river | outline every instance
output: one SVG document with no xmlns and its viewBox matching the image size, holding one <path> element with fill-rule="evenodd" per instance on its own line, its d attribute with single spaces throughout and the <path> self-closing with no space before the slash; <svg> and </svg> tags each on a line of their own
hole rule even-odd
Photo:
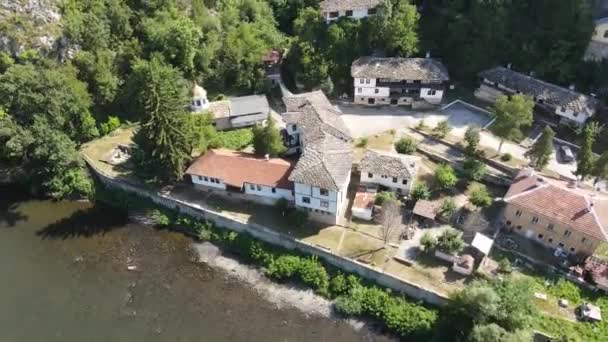
<svg viewBox="0 0 608 342">
<path fill-rule="evenodd" d="M 151 227 L 132 222 L 120 211 L 86 202 L 57 202 L 16 198 L 14 189 L 0 188 L 0 342 L 59 341 L 63 342 L 90 341 L 299 341 L 389 341 L 387 337 L 375 333 L 365 327 L 357 329 L 342 320 L 311 315 L 294 308 L 279 307 L 225 271 L 194 261 L 190 240 L 177 233 L 156 230 Z M 135 270 L 127 270 L 128 266 L 136 266 Z"/>
</svg>

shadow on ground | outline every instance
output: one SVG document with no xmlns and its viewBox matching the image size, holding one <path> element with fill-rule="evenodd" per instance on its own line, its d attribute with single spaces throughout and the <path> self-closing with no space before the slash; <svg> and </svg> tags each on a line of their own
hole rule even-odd
<svg viewBox="0 0 608 342">
<path fill-rule="evenodd" d="M 47 226 L 35 233 L 43 239 L 49 238 L 54 239 L 65 239 L 81 237 L 89 237 L 108 232 L 125 224 L 128 220 L 128 216 L 126 212 L 117 211 L 116 209 L 107 207 L 99 204 L 94 207 L 86 210 L 79 210 L 69 217 L 60 220 Z"/>
</svg>

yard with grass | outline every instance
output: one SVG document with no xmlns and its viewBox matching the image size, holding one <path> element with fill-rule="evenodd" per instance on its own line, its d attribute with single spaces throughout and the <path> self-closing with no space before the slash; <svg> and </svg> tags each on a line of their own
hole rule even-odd
<svg viewBox="0 0 608 342">
<path fill-rule="evenodd" d="M 394 148 L 393 145 L 396 138 L 396 132 L 392 130 L 357 139 L 354 143 L 355 162 L 361 161 L 366 149 L 372 149 L 384 151 L 394 152 Z"/>
<path fill-rule="evenodd" d="M 252 144 L 253 136 L 252 128 L 248 128 L 243 128 L 224 131 L 219 131 L 217 134 L 217 145 L 224 148 L 228 149 L 237 150 L 241 150 Z"/>
</svg>

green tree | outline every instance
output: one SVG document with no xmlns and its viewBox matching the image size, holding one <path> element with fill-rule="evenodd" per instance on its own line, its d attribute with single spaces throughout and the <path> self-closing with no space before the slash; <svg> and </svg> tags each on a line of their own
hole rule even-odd
<svg viewBox="0 0 608 342">
<path fill-rule="evenodd" d="M 580 149 L 577 155 L 577 167 L 574 174 L 580 177 L 580 179 L 584 181 L 588 177 L 592 175 L 594 170 L 594 164 L 595 158 L 593 153 L 592 148 L 594 141 L 594 136 L 592 128 L 587 125 L 583 131 L 582 144 Z"/>
<path fill-rule="evenodd" d="M 444 219 L 449 220 L 456 213 L 457 209 L 456 203 L 455 203 L 454 199 L 450 197 L 445 197 L 447 198 L 444 198 L 441 204 L 440 210 L 440 214 Z"/>
<path fill-rule="evenodd" d="M 468 187 L 467 191 L 469 198 L 469 202 L 477 207 L 487 207 L 491 205 L 493 201 L 485 185 L 478 183 L 473 183 Z"/>
<path fill-rule="evenodd" d="M 470 156 L 476 156 L 480 140 L 480 126 L 473 125 L 468 127 L 465 133 L 465 137 L 464 137 L 466 144 L 465 149 L 465 153 Z"/>
<path fill-rule="evenodd" d="M 595 178 L 594 182 L 595 184 L 599 182 L 601 180 L 608 180 L 608 151 L 606 151 L 598 158 L 596 160 L 594 164 L 593 171 L 593 175 Z"/>
<path fill-rule="evenodd" d="M 504 140 L 517 140 L 523 137 L 522 129 L 528 127 L 532 124 L 534 104 L 533 100 L 527 96 L 518 94 L 510 97 L 506 96 L 499 96 L 494 105 L 493 112 L 496 119 L 492 127 L 493 132 L 501 139 L 498 151 L 500 154 Z"/>
<path fill-rule="evenodd" d="M 414 185 L 411 190 L 410 193 L 411 198 L 415 201 L 422 199 L 426 199 L 425 200 L 430 198 L 431 194 L 428 187 L 425 182 L 421 181 L 417 181 Z"/>
<path fill-rule="evenodd" d="M 189 160 L 192 149 L 191 135 L 189 131 L 189 115 L 185 108 L 188 103 L 187 86 L 179 71 L 167 64 L 158 56 L 154 56 L 150 62 L 142 61 L 135 66 L 135 71 L 142 82 L 138 97 L 143 103 L 142 123 L 134 138 L 136 148 L 133 155 L 135 163 L 139 170 L 146 174 L 158 177 L 161 180 L 176 180 L 182 178 L 185 165 Z"/>
<path fill-rule="evenodd" d="M 93 95 L 96 104 L 104 105 L 109 104 L 114 100 L 122 81 L 118 74 L 117 66 L 115 62 L 116 53 L 108 49 L 100 49 L 93 52 L 86 51 L 82 51 L 77 54 L 74 59 L 74 64 L 79 68 L 79 78 L 87 83 L 89 90 Z"/>
<path fill-rule="evenodd" d="M 456 254 L 462 251 L 465 245 L 462 239 L 462 233 L 454 229 L 446 229 L 438 236 L 437 241 L 436 248 L 441 251 L 445 253 L 452 254 Z"/>
<path fill-rule="evenodd" d="M 530 159 L 531 163 L 535 166 L 536 169 L 541 170 L 547 166 L 550 160 L 551 156 L 553 152 L 553 141 L 555 134 L 553 130 L 548 126 L 546 126 L 541 137 L 534 143 L 530 150 L 526 152 L 526 156 Z"/>
<path fill-rule="evenodd" d="M 433 130 L 433 131 L 439 138 L 443 138 L 450 132 L 452 128 L 450 127 L 448 121 L 446 120 L 442 120 L 444 121 L 440 121 L 437 125 Z"/>
<path fill-rule="evenodd" d="M 264 126 L 260 125 L 256 125 L 253 129 L 253 145 L 255 153 L 259 155 L 265 155 L 267 154 L 272 157 L 276 157 L 285 152 L 286 148 L 283 143 L 281 135 L 279 131 L 275 126 L 274 119 L 270 116 L 269 116 Z"/>
<path fill-rule="evenodd" d="M 100 130 L 102 135 L 106 135 L 112 132 L 120 127 L 121 123 L 119 118 L 114 116 L 109 116 L 107 121 L 106 122 L 101 124 Z"/>
<path fill-rule="evenodd" d="M 468 157 L 463 164 L 463 172 L 465 176 L 468 180 L 474 181 L 478 181 L 482 180 L 486 172 L 486 167 L 484 163 L 477 159 L 472 157 Z"/>
<path fill-rule="evenodd" d="M 453 168 L 447 164 L 443 164 L 438 166 L 435 172 L 434 178 L 438 188 L 442 190 L 446 190 L 454 187 L 458 181 L 458 178 L 455 173 Z"/>
</svg>

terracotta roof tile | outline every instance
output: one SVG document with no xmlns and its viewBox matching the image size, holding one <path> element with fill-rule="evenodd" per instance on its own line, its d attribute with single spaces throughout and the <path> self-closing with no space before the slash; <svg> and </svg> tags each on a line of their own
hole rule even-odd
<svg viewBox="0 0 608 342">
<path fill-rule="evenodd" d="M 225 184 L 236 187 L 242 187 L 244 183 L 250 183 L 263 185 L 285 189 L 293 189 L 293 183 L 287 179 L 293 167 L 293 163 L 287 160 L 278 158 L 267 159 L 248 153 L 219 149 L 217 150 L 211 150 L 201 156 L 187 169 L 185 173 L 190 175 L 207 176 L 221 179 Z"/>
</svg>

